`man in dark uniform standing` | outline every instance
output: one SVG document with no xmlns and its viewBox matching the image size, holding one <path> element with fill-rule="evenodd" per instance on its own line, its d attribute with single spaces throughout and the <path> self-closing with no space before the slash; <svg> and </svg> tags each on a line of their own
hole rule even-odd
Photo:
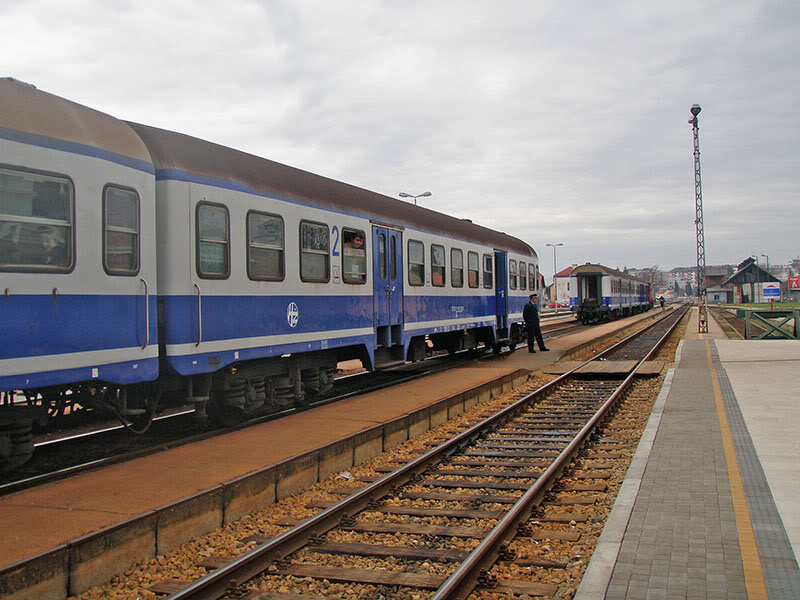
<svg viewBox="0 0 800 600">
<path fill-rule="evenodd" d="M 541 352 L 550 350 L 544 346 L 540 325 L 538 301 L 538 295 L 535 293 L 530 295 L 529 300 L 524 307 L 523 314 L 523 318 L 525 322 L 527 336 L 528 350 L 531 353 L 535 353 L 534 346 L 534 336 Z"/>
</svg>

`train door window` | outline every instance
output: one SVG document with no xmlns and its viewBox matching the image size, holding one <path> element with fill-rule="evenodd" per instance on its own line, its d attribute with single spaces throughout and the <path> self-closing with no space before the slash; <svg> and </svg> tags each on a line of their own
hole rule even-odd
<svg viewBox="0 0 800 600">
<path fill-rule="evenodd" d="M 451 285 L 454 287 L 463 287 L 464 283 L 463 254 L 463 250 L 453 248 L 451 251 Z"/>
<path fill-rule="evenodd" d="M 249 278 L 254 280 L 281 281 L 285 279 L 285 247 L 284 224 L 282 217 L 250 210 L 247 215 L 247 234 L 248 238 L 247 257 L 247 270 Z"/>
<path fill-rule="evenodd" d="M 397 277 L 397 238 L 393 235 L 390 240 L 390 263 L 391 279 L 396 281 Z"/>
<path fill-rule="evenodd" d="M 197 265 L 198 275 L 203 278 L 212 278 L 223 279 L 228 277 L 230 273 L 229 256 L 229 214 L 226 206 L 202 202 L 197 205 L 196 215 L 197 227 Z"/>
<path fill-rule="evenodd" d="M 431 271 L 432 281 L 432 285 L 436 287 L 441 287 L 445 285 L 446 281 L 446 276 L 445 248 L 440 245 L 431 245 L 431 259 L 432 267 Z"/>
<path fill-rule="evenodd" d="M 385 280 L 387 276 L 386 259 L 386 238 L 384 233 L 379 233 L 379 275 L 381 280 Z"/>
<path fill-rule="evenodd" d="M 300 225 L 300 240 L 301 244 L 300 267 L 301 281 L 308 282 L 328 283 L 329 279 L 330 265 L 329 258 L 330 254 L 329 231 L 328 226 L 324 224 L 302 221 Z"/>
<path fill-rule="evenodd" d="M 517 280 L 518 276 L 517 269 L 517 261 L 513 259 L 509 259 L 509 286 L 511 290 L 517 290 Z"/>
<path fill-rule="evenodd" d="M 493 272 L 493 259 L 492 255 L 484 254 L 483 257 L 483 287 L 489 289 L 493 288 L 493 281 L 494 277 Z"/>
<path fill-rule="evenodd" d="M 425 276 L 424 245 L 421 241 L 409 240 L 408 245 L 408 271 L 409 285 L 414 286 L 420 286 L 424 285 Z"/>
<path fill-rule="evenodd" d="M 523 262 L 519 262 L 519 284 L 520 290 L 527 290 L 527 265 Z"/>
<path fill-rule="evenodd" d="M 366 249 L 366 239 L 364 231 L 346 228 L 342 228 L 342 235 L 343 244 L 342 253 L 342 279 L 344 283 L 355 284 L 362 284 L 366 283 L 366 272 L 367 268 Z M 384 234 L 380 234 L 380 239 L 381 253 L 384 249 Z M 385 269 L 383 256 L 381 256 L 381 269 Z"/>
<path fill-rule="evenodd" d="M 74 262 L 73 241 L 74 237 L 73 228 L 74 201 L 73 185 L 69 178 L 9 169 L 0 169 L 0 271 L 32 271 L 65 272 L 70 270 Z"/>
<path fill-rule="evenodd" d="M 475 252 L 468 252 L 468 284 L 470 288 L 479 288 L 479 255 Z"/>
<path fill-rule="evenodd" d="M 111 275 L 136 275 L 139 270 L 139 195 L 135 190 L 107 185 L 104 190 L 103 203 L 104 227 L 104 270 Z"/>
<path fill-rule="evenodd" d="M 530 290 L 532 291 L 538 288 L 538 279 L 536 276 L 536 269 L 534 264 L 528 264 L 528 273 L 530 284 Z M 536 288 L 535 286 L 536 281 Z"/>
</svg>

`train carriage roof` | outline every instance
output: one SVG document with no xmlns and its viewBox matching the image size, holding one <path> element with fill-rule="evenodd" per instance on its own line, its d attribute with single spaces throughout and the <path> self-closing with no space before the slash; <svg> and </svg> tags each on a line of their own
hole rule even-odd
<svg viewBox="0 0 800 600">
<path fill-rule="evenodd" d="M 643 283 L 648 283 L 648 282 L 632 275 L 598 264 L 586 263 L 575 268 L 572 272 L 572 276 L 577 276 L 583 274 L 606 274 L 616 276 L 625 279 L 637 281 Z"/>
<path fill-rule="evenodd" d="M 64 150 L 85 155 L 96 156 L 151 172 L 153 168 L 150 156 L 143 142 L 128 125 L 112 116 L 37 89 L 32 85 L 8 77 L 0 79 L 0 136 L 11 140 Z"/>
<path fill-rule="evenodd" d="M 253 155 L 186 135 L 135 123 L 128 123 L 141 137 L 149 149 L 159 177 L 188 177 L 195 181 L 224 186 L 333 210 L 342 213 L 353 214 L 391 225 L 406 226 L 425 231 L 473 241 L 494 247 L 533 257 L 537 256 L 532 247 L 515 237 L 425 208 Z"/>
</svg>

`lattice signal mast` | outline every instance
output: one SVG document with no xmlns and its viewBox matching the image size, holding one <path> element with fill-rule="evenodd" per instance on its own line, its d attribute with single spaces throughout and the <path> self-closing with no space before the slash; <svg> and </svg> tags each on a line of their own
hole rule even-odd
<svg viewBox="0 0 800 600">
<path fill-rule="evenodd" d="M 693 104 L 690 110 L 693 118 L 688 121 L 692 126 L 694 154 L 695 194 L 696 208 L 696 217 L 695 221 L 697 242 L 697 292 L 698 314 L 698 333 L 708 333 L 707 292 L 705 278 L 705 254 L 702 197 L 700 162 L 698 114 L 702 111 L 699 104 Z"/>
</svg>

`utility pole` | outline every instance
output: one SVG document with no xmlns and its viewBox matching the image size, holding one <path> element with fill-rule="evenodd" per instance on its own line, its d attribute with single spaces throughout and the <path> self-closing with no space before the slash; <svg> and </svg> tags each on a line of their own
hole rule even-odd
<svg viewBox="0 0 800 600">
<path fill-rule="evenodd" d="M 700 104 L 693 104 L 690 110 L 693 118 L 688 121 L 692 126 L 693 136 L 696 214 L 697 260 L 697 290 L 698 312 L 698 333 L 708 333 L 707 291 L 705 281 L 705 256 L 702 198 L 700 163 L 698 115 L 701 111 Z"/>
</svg>

